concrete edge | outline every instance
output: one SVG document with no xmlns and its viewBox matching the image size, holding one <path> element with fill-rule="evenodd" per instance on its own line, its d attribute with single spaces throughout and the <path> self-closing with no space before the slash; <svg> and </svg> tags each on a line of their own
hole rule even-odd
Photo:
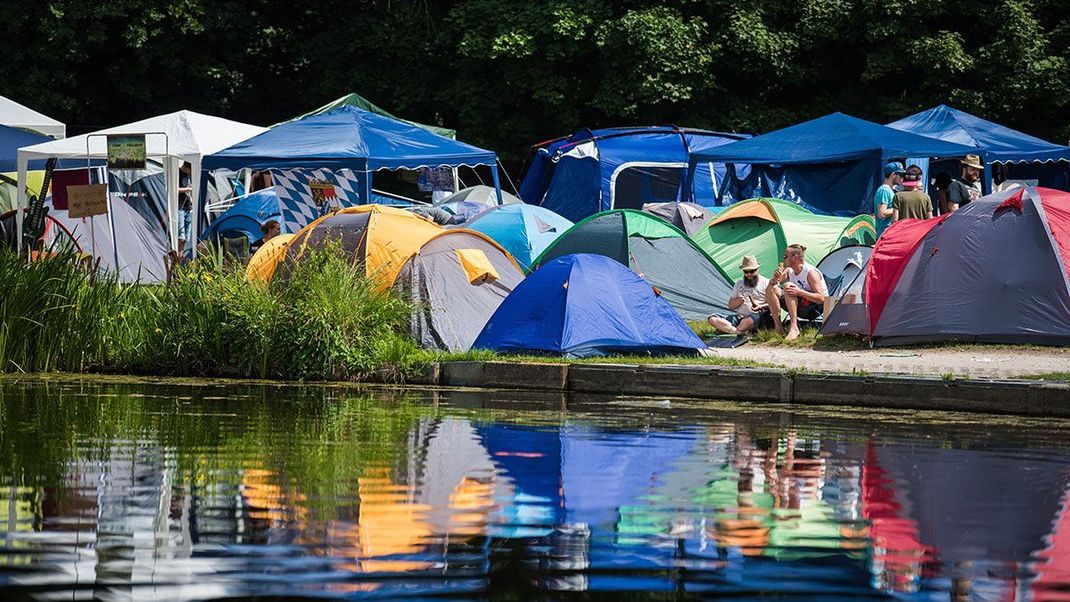
<svg viewBox="0 0 1070 602">
<path fill-rule="evenodd" d="M 871 375 L 863 376 L 827 373 L 799 373 L 783 369 L 726 367 L 710 365 L 605 364 L 464 361 L 433 363 L 409 383 L 420 385 L 534 390 L 756 402 L 940 411 L 963 411 L 1043 417 L 1070 418 L 1070 384 L 1023 380 L 949 379 L 921 376 Z"/>
</svg>

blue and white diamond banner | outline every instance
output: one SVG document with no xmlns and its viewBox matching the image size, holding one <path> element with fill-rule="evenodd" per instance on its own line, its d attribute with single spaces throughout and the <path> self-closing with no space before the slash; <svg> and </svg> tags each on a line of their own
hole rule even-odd
<svg viewBox="0 0 1070 602">
<path fill-rule="evenodd" d="M 295 233 L 315 219 L 337 209 L 360 204 L 359 192 L 360 188 L 359 177 L 352 171 L 347 169 L 336 171 L 325 169 L 304 169 L 278 170 L 272 169 L 271 173 L 279 203 L 279 207 L 282 220 L 282 232 Z"/>
</svg>

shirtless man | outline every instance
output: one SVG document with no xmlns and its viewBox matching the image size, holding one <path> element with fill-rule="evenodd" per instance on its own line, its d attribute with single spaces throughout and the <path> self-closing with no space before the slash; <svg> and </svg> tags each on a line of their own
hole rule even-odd
<svg viewBox="0 0 1070 602">
<path fill-rule="evenodd" d="M 766 297 L 777 333 L 784 334 L 781 313 L 782 305 L 789 315 L 789 325 L 785 339 L 790 340 L 796 339 L 800 333 L 798 323 L 799 316 L 811 320 L 822 314 L 827 291 L 823 276 L 817 268 L 805 262 L 805 247 L 799 244 L 792 244 L 787 247 L 783 256 L 783 266 L 775 270 L 766 293 Z"/>
</svg>

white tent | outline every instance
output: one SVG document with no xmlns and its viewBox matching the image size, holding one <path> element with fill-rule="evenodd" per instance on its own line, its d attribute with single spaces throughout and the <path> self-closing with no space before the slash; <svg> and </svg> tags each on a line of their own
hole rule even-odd
<svg viewBox="0 0 1070 602">
<path fill-rule="evenodd" d="M 193 196 L 192 231 L 195 237 L 198 231 L 199 203 L 202 156 L 214 153 L 264 132 L 266 128 L 241 123 L 188 111 L 179 111 L 74 137 L 21 148 L 18 152 L 18 205 L 25 208 L 27 201 L 25 186 L 27 166 L 30 160 L 53 157 L 66 158 L 105 159 L 107 155 L 106 135 L 111 134 L 144 134 L 146 138 L 146 155 L 163 163 L 166 177 L 168 225 L 171 248 L 177 250 L 178 224 L 178 192 L 179 170 L 183 162 L 191 163 Z M 22 230 L 22 212 L 18 212 L 17 225 L 20 238 Z M 195 252 L 196 240 L 187 242 Z"/>
<path fill-rule="evenodd" d="M 0 96 L 0 124 L 13 127 L 34 131 L 38 133 L 60 139 L 65 137 L 65 125 L 58 121 L 7 98 Z"/>
</svg>

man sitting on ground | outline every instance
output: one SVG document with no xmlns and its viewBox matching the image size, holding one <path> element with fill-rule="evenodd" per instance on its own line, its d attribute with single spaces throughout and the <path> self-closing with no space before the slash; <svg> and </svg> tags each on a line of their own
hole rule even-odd
<svg viewBox="0 0 1070 602">
<path fill-rule="evenodd" d="M 822 315 L 827 291 L 822 273 L 815 267 L 805 262 L 805 246 L 798 244 L 792 244 L 787 247 L 783 256 L 783 263 L 775 271 L 766 292 L 766 296 L 777 334 L 784 334 L 780 312 L 782 305 L 789 315 L 789 326 L 785 339 L 790 340 L 796 339 L 800 334 L 798 319 L 814 320 Z"/>
<path fill-rule="evenodd" d="M 744 277 L 736 283 L 728 300 L 728 308 L 736 313 L 720 316 L 712 315 L 707 320 L 719 333 L 741 335 L 758 329 L 762 317 L 770 311 L 766 299 L 766 291 L 770 281 L 759 274 L 760 265 L 755 256 L 745 256 L 741 265 Z"/>
</svg>

